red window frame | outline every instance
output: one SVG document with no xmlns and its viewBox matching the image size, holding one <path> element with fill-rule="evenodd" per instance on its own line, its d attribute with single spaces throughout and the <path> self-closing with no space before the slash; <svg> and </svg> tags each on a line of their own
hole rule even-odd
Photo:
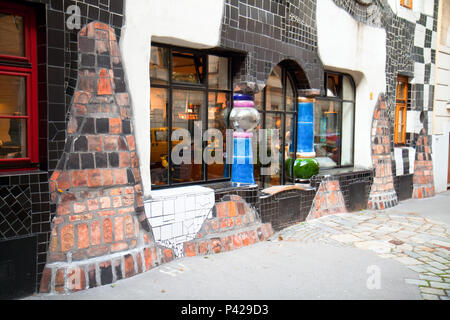
<svg viewBox="0 0 450 320">
<path fill-rule="evenodd" d="M 39 159 L 38 150 L 38 118 L 37 77 L 37 43 L 35 13 L 32 8 L 20 5 L 0 1 L 0 12 L 22 16 L 24 23 L 24 33 L 25 57 L 0 54 L 0 74 L 5 75 L 22 76 L 26 78 L 26 104 L 27 114 L 24 116 L 0 115 L 0 119 L 27 119 L 27 157 L 22 158 L 0 159 L 0 171 L 4 171 L 16 167 L 22 168 L 28 164 L 38 163 Z"/>
</svg>

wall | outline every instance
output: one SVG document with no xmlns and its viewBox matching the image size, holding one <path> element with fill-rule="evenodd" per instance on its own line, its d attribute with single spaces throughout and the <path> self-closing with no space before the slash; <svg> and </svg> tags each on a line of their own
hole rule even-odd
<svg viewBox="0 0 450 320">
<path fill-rule="evenodd" d="M 443 192 L 447 190 L 448 157 L 450 122 L 450 30 L 449 26 L 450 22 L 450 0 L 441 0 L 439 4 L 438 35 L 437 47 L 436 71 L 435 111 L 433 121 L 433 155 L 435 183 L 437 192 Z"/>
<path fill-rule="evenodd" d="M 332 0 L 317 1 L 317 21 L 319 54 L 326 69 L 347 72 L 353 76 L 356 86 L 356 105 L 354 158 L 355 166 L 372 167 L 371 150 L 371 134 L 372 116 L 378 95 L 386 90 L 385 66 L 386 62 L 386 33 L 384 29 L 369 26 L 355 20 L 345 11 L 334 4 Z M 373 100 L 369 97 L 373 94 Z"/>
<path fill-rule="evenodd" d="M 224 0 L 211 0 L 207 1 L 195 0 L 187 1 L 179 0 L 159 1 L 153 2 L 150 6 L 147 0 L 134 0 L 125 2 L 125 24 L 123 28 L 120 44 L 125 72 L 130 75 L 127 81 L 135 116 L 136 141 L 145 198 L 150 196 L 151 188 L 150 165 L 150 84 L 149 73 L 150 51 L 150 45 L 152 41 L 175 45 L 186 46 L 196 48 L 210 48 L 219 45 L 220 28 Z"/>
</svg>

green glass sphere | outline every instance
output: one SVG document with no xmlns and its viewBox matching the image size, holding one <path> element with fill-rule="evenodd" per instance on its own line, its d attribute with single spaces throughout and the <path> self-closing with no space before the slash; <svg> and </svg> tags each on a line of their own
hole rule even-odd
<svg viewBox="0 0 450 320">
<path fill-rule="evenodd" d="M 287 177 L 290 178 L 291 178 L 292 166 L 293 168 L 294 163 L 294 159 L 292 158 L 287 158 L 285 161 L 285 172 Z"/>
<path fill-rule="evenodd" d="M 313 175 L 317 175 L 319 172 L 319 164 L 317 160 L 316 159 L 308 158 L 300 158 L 295 160 L 294 165 L 294 172 L 295 178 L 302 179 L 310 179 Z"/>
</svg>

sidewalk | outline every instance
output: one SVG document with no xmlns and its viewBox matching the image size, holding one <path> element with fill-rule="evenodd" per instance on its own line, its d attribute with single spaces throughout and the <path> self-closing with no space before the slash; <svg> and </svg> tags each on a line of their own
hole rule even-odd
<svg viewBox="0 0 450 320">
<path fill-rule="evenodd" d="M 199 299 L 361 299 L 448 299 L 450 295 L 450 231 L 449 227 L 450 213 L 450 191 L 430 199 L 405 201 L 393 208 L 382 211 L 364 211 L 357 213 L 333 215 L 291 226 L 274 235 L 272 240 L 234 251 L 202 257 L 183 258 L 128 279 L 119 281 L 115 285 L 99 287 L 68 295 L 35 295 L 26 299 Z"/>
</svg>

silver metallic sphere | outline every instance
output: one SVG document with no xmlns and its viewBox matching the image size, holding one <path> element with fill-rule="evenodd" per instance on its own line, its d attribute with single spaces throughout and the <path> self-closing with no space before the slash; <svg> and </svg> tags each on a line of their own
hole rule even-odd
<svg viewBox="0 0 450 320">
<path fill-rule="evenodd" d="M 249 132 L 256 128 L 260 121 L 260 113 L 255 108 L 247 107 L 235 107 L 231 110 L 230 117 L 230 121 L 234 129 L 238 130 L 240 129 L 244 131 Z"/>
</svg>

